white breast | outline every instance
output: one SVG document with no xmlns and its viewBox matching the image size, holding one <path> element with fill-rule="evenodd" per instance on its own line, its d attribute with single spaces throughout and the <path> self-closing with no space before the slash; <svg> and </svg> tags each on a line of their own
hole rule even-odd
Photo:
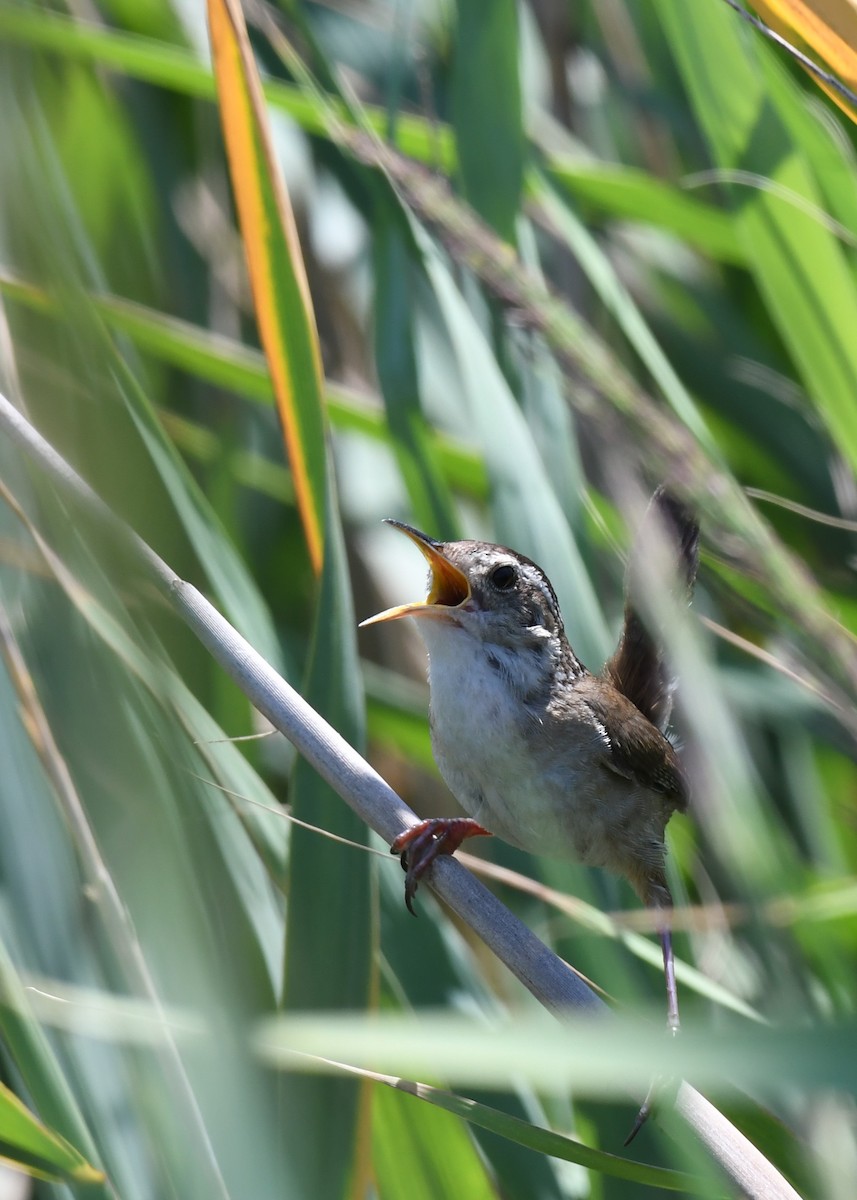
<svg viewBox="0 0 857 1200">
<path fill-rule="evenodd" d="M 594 765 L 596 756 L 603 753 L 597 729 L 589 725 L 571 734 L 560 758 L 545 715 L 526 713 L 503 671 L 492 665 L 481 644 L 459 625 L 430 619 L 418 623 L 429 652 L 433 750 L 443 777 L 463 809 L 503 839 L 533 852 L 596 862 L 603 856 L 596 848 L 600 826 L 597 784 L 604 771 Z"/>
</svg>

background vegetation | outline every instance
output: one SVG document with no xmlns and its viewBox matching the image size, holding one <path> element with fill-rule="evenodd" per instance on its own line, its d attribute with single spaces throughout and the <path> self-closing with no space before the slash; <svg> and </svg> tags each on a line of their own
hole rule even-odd
<svg viewBox="0 0 857 1200">
<path fill-rule="evenodd" d="M 455 810 L 430 759 L 422 649 L 404 624 L 356 633 L 357 620 L 422 592 L 422 564 L 379 519 L 397 515 L 441 536 L 475 535 L 508 543 L 538 559 L 555 584 L 578 655 L 597 669 L 621 622 L 623 559 L 646 495 L 667 477 L 699 504 L 704 563 L 692 619 L 674 613 L 672 647 L 683 680 L 678 726 L 695 785 L 692 814 L 671 824 L 671 882 L 680 905 L 681 1065 L 805 1196 L 852 1197 L 857 1187 L 857 895 L 854 535 L 857 517 L 857 167 L 853 126 L 798 68 L 719 0 L 413 0 L 245 6 L 266 90 L 275 157 L 291 196 L 323 357 L 322 399 L 295 243 L 262 236 L 251 295 L 226 158 L 202 0 L 10 2 L 0 2 L 0 386 L 96 490 L 343 732 L 422 815 Z M 487 844 L 478 851 L 514 873 L 493 884 L 506 904 L 626 1013 L 650 1022 L 572 1037 L 542 1026 L 534 999 L 422 889 L 417 923 L 404 910 L 399 866 L 280 737 L 233 741 L 261 730 L 253 709 L 134 570 L 120 544 L 2 442 L 0 521 L 0 1026 L 3 1080 L 58 1139 L 0 1095 L 0 1150 L 36 1171 L 35 1192 L 123 1197 L 611 1197 L 664 1189 L 734 1191 L 677 1118 L 646 1127 L 627 1165 L 586 1151 L 618 1153 L 660 1046 L 664 1000 L 658 949 L 628 889 L 604 875 Z M 483 1104 L 437 1106 L 363 1077 L 316 1069 L 319 1057 L 438 1084 Z M 270 170 L 250 157 L 237 165 L 237 196 L 275 227 Z M 364 1040 L 370 1011 L 401 1016 L 440 1008 L 460 1021 L 384 1033 L 386 1050 Z M 258 331 L 269 320 L 284 349 L 278 413 Z M 311 1027 L 259 1025 L 276 1012 L 333 1015 Z"/>
</svg>

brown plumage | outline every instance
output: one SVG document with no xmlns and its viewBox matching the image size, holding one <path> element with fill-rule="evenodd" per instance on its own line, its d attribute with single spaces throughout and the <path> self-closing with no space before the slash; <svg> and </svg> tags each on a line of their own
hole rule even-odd
<svg viewBox="0 0 857 1200">
<path fill-rule="evenodd" d="M 672 903 L 665 876 L 665 827 L 674 811 L 686 809 L 689 789 L 679 758 L 664 732 L 671 712 L 674 683 L 659 637 L 643 619 L 636 589 L 637 572 L 667 557 L 678 565 L 678 586 L 688 599 L 696 573 L 699 529 L 686 508 L 670 494 L 660 490 L 649 507 L 629 569 L 625 621 L 618 648 L 599 676 L 582 666 L 568 642 L 554 589 L 542 570 L 528 558 L 502 546 L 472 541 L 441 543 L 394 521 L 421 549 L 431 568 L 429 599 L 386 611 L 373 621 L 414 615 L 428 651 L 432 745 L 443 778 L 471 819 L 424 821 L 393 843 L 407 868 L 406 899 L 410 909 L 419 880 L 438 854 L 453 853 L 464 838 L 491 831 L 523 849 L 607 868 L 627 878 L 645 903 L 665 912 L 660 931 L 667 984 L 669 1028 L 678 1029 L 678 1011 L 668 911 Z M 646 1101 L 634 1133 L 650 1111 Z"/>
</svg>

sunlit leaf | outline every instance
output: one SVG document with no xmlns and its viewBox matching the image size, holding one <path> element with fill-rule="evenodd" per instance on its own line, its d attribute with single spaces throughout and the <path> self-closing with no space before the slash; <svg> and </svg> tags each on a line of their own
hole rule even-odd
<svg viewBox="0 0 857 1200">
<path fill-rule="evenodd" d="M 320 353 L 306 274 L 291 206 L 272 149 L 263 96 L 240 6 L 232 0 L 209 0 L 208 10 L 219 95 L 219 107 L 261 339 L 265 349 L 286 442 L 309 553 L 317 573 L 323 561 L 325 483 L 324 414 L 322 401 Z"/>
<path fill-rule="evenodd" d="M 496 1195 L 477 1150 L 461 1122 L 437 1109 L 429 1111 L 385 1087 L 376 1087 L 374 1098 L 374 1152 L 379 1183 L 383 1195 L 391 1200 L 455 1200 L 463 1195 L 479 1200 L 493 1200 Z M 434 1148 L 439 1144 L 444 1145 L 444 1155 L 437 1155 Z"/>
<path fill-rule="evenodd" d="M 6 1159 L 13 1162 L 24 1171 L 33 1170 L 42 1175 L 48 1172 L 58 1179 L 64 1179 L 81 1184 L 91 1184 L 103 1181 L 104 1173 L 88 1164 L 83 1156 L 63 1138 L 40 1122 L 5 1085 L 0 1084 L 0 1153 Z"/>
<path fill-rule="evenodd" d="M 578 1164 L 612 1177 L 628 1179 L 639 1185 L 679 1190 L 692 1194 L 710 1194 L 713 1190 L 705 1181 L 685 1174 L 630 1161 L 585 1145 L 579 1141 L 529 1123 L 497 1109 L 425 1084 L 387 1079 L 388 1086 L 459 1117 L 480 1129 L 489 1131 L 533 1151 Z M 388 1110 L 393 1102 L 387 1102 Z"/>
<path fill-rule="evenodd" d="M 815 53 L 831 72 L 853 92 L 857 92 L 857 8 L 852 0 L 753 0 L 753 6 L 769 24 L 786 38 Z M 857 108 L 841 91 L 822 80 L 816 81 L 842 110 L 857 122 Z"/>
<path fill-rule="evenodd" d="M 812 172 L 766 92 L 755 58 L 768 53 L 767 45 L 748 46 L 743 32 L 725 6 L 701 5 L 689 22 L 684 4 L 673 0 L 657 0 L 656 6 L 675 53 L 700 122 L 719 165 L 755 172 L 776 183 L 776 191 L 743 188 L 732 192 L 736 226 L 743 240 L 755 279 L 819 413 L 851 463 L 857 465 L 857 343 L 849 331 L 857 327 L 857 285 L 844 251 L 836 237 L 802 206 L 790 203 L 782 194 L 790 192 L 818 208 L 820 197 Z M 727 76 L 716 65 L 725 61 L 731 65 Z"/>
</svg>

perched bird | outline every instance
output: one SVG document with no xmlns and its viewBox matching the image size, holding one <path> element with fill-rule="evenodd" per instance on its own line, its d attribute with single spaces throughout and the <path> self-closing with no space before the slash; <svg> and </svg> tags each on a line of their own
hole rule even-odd
<svg viewBox="0 0 857 1200">
<path fill-rule="evenodd" d="M 624 624 L 618 647 L 599 675 L 583 666 L 567 640 L 556 594 L 544 571 L 527 557 L 506 547 L 478 541 L 440 542 L 401 522 L 389 520 L 418 546 L 431 567 L 427 600 L 398 606 L 369 619 L 363 625 L 414 616 L 429 657 L 430 718 L 433 752 L 444 780 L 469 817 L 424 820 L 400 836 L 391 847 L 406 867 L 406 902 L 411 912 L 417 885 L 437 856 L 454 853 L 466 838 L 492 832 L 524 850 L 553 857 L 565 857 L 615 872 L 630 881 L 643 903 L 664 913 L 659 930 L 665 966 L 669 1029 L 678 1030 L 679 1018 L 669 918 L 672 901 L 665 874 L 665 827 L 673 812 L 687 808 L 688 782 L 676 752 L 664 733 L 671 713 L 674 682 L 658 638 L 640 616 L 635 577 L 647 558 L 662 561 L 668 550 L 679 589 L 690 599 L 698 562 L 698 524 L 683 504 L 663 488 L 653 498 L 629 568 Z M 649 1114 L 650 1092 L 631 1137 Z"/>
</svg>

